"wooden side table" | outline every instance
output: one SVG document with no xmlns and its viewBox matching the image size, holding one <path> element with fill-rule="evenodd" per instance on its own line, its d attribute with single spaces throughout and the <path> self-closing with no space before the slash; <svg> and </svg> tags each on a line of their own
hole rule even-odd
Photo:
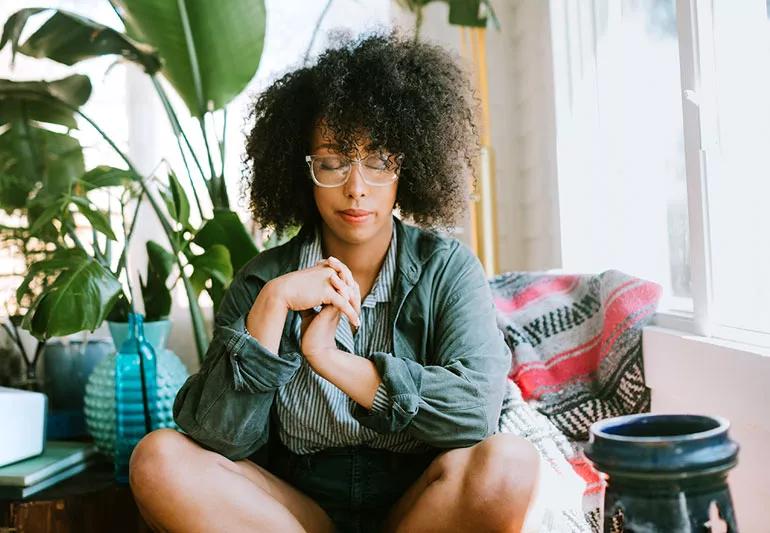
<svg viewBox="0 0 770 533">
<path fill-rule="evenodd" d="M 147 533 L 151 531 L 142 518 L 134 501 L 130 487 L 116 484 L 113 477 L 113 463 L 99 455 L 97 462 L 84 471 L 47 489 L 22 500 L 0 500 L 0 533 Z"/>
</svg>

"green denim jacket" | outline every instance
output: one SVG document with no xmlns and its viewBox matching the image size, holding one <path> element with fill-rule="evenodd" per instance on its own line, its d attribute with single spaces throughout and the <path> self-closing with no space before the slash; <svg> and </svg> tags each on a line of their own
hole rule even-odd
<svg viewBox="0 0 770 533">
<path fill-rule="evenodd" d="M 496 431 L 512 357 L 497 325 L 490 288 L 479 260 L 459 241 L 405 224 L 393 217 L 397 238 L 397 266 L 392 298 L 393 353 L 376 352 L 371 356 L 390 397 L 390 407 L 383 412 L 372 412 L 357 404 L 352 415 L 363 425 L 381 433 L 407 431 L 415 438 L 438 448 L 470 447 Z M 174 399 L 173 414 L 179 428 L 203 446 L 236 461 L 251 455 L 268 442 L 276 390 L 294 378 L 302 357 L 293 332 L 299 313 L 289 311 L 277 354 L 269 351 L 245 331 L 245 318 L 265 282 L 297 269 L 302 241 L 312 236 L 312 227 L 305 226 L 290 242 L 257 255 L 237 273 L 217 312 L 213 337 L 200 371 L 187 379 Z"/>
</svg>

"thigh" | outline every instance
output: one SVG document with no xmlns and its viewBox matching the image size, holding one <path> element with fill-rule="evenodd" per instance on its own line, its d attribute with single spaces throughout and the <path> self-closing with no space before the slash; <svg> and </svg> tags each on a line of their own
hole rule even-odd
<svg viewBox="0 0 770 533">
<path fill-rule="evenodd" d="M 421 473 L 414 482 L 410 484 L 389 510 L 385 519 L 383 531 L 387 532 L 394 531 L 429 486 L 443 476 L 447 476 L 453 471 L 457 471 L 469 459 L 470 448 L 458 448 L 443 451 L 437 455 Z"/>
<path fill-rule="evenodd" d="M 212 523 L 218 528 L 234 531 L 254 526 L 279 523 L 288 528 L 291 523 L 307 531 L 333 532 L 331 520 L 317 504 L 270 472 L 248 460 L 232 461 L 218 453 L 203 448 L 188 436 L 171 429 L 161 429 L 153 432 L 141 440 L 131 455 L 131 487 L 142 514 L 160 529 L 177 531 L 212 530 Z"/>
<path fill-rule="evenodd" d="M 229 467 L 235 472 L 245 477 L 259 487 L 293 514 L 307 529 L 308 524 L 318 525 L 312 530 L 325 531 L 333 531 L 332 519 L 315 500 L 285 479 L 280 476 L 284 475 L 284 471 L 272 472 L 267 468 L 260 466 L 248 459 L 244 459 L 234 462 L 230 461 Z"/>
</svg>

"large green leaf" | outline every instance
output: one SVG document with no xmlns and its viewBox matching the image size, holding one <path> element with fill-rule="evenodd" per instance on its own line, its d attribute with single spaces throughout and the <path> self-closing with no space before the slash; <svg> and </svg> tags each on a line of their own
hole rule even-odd
<svg viewBox="0 0 770 533">
<path fill-rule="evenodd" d="M 87 198 L 74 196 L 70 198 L 71 202 L 75 205 L 79 212 L 84 215 L 94 229 L 100 232 L 109 238 L 110 240 L 117 241 L 117 239 L 113 231 L 107 214 L 103 213 L 94 207 Z"/>
<path fill-rule="evenodd" d="M 214 213 L 214 217 L 206 222 L 196 235 L 193 241 L 205 249 L 209 249 L 216 244 L 221 244 L 229 251 L 233 272 L 237 272 L 244 264 L 258 254 L 259 252 L 251 237 L 246 231 L 237 214 L 229 210 L 217 209 Z"/>
<path fill-rule="evenodd" d="M 92 88 L 89 78 L 85 75 L 77 74 L 62 79 L 49 82 L 39 81 L 27 81 L 23 82 L 4 79 L 0 79 L 0 125 L 19 120 L 33 120 L 61 124 L 70 128 L 77 128 L 77 124 L 72 110 L 59 104 L 54 100 L 59 100 L 73 107 L 78 108 L 84 104 L 90 96 Z"/>
<path fill-rule="evenodd" d="M 67 201 L 63 197 L 50 203 L 38 214 L 33 217 L 29 216 L 29 221 L 31 224 L 29 231 L 32 236 L 38 237 L 42 237 L 41 234 L 50 224 L 55 219 L 60 219 Z"/>
<path fill-rule="evenodd" d="M 136 175 L 132 172 L 128 170 L 124 170 L 104 165 L 93 168 L 89 171 L 77 181 L 81 184 L 86 192 L 103 187 L 123 186 L 136 179 Z"/>
<path fill-rule="evenodd" d="M 28 180 L 30 191 L 37 182 L 43 185 L 42 196 L 55 197 L 70 191 L 73 182 L 85 173 L 82 148 L 77 139 L 68 135 L 33 126 L 30 122 L 21 120 L 12 122 L 9 129 L 0 135 L 0 160 L 6 173 Z"/>
<path fill-rule="evenodd" d="M 148 257 L 148 264 L 147 281 L 141 280 L 142 292 L 146 320 L 160 320 L 169 316 L 172 301 L 170 289 L 165 285 L 172 271 L 175 261 L 174 256 L 155 241 L 147 241 L 146 246 Z"/>
<path fill-rule="evenodd" d="M 266 17 L 264 0 L 230 0 L 217 2 L 209 0 L 171 0 L 160 2 L 156 0 L 112 0 L 124 20 L 130 35 L 155 47 L 163 60 L 162 72 L 182 97 L 192 115 L 201 116 L 208 111 L 222 108 L 243 90 L 256 72 L 263 49 Z"/>
<path fill-rule="evenodd" d="M 121 284 L 110 272 L 80 249 L 59 249 L 51 259 L 34 263 L 17 292 L 17 298 L 21 300 L 32 280 L 39 276 L 56 276 L 55 280 L 36 298 L 23 320 L 22 326 L 39 339 L 65 335 L 84 330 L 94 331 L 102 322 L 116 301 L 121 291 Z"/>
<path fill-rule="evenodd" d="M 488 18 L 492 21 L 495 27 L 499 30 L 499 23 L 490 0 L 398 0 L 399 4 L 413 12 L 419 14 L 426 4 L 436 1 L 443 1 L 449 5 L 449 18 L 448 22 L 453 25 L 472 27 L 486 27 Z"/>
<path fill-rule="evenodd" d="M 163 197 L 170 215 L 173 220 L 179 222 L 184 229 L 192 231 L 193 229 L 190 223 L 190 204 L 184 189 L 174 173 L 170 171 L 169 176 L 169 186 L 168 191 L 160 191 Z"/>
<path fill-rule="evenodd" d="M 160 69 L 160 61 L 154 50 L 144 43 L 137 42 L 112 28 L 71 12 L 53 9 L 53 15 L 20 46 L 19 41 L 21 33 L 29 17 L 48 9 L 42 8 L 28 8 L 17 11 L 6 21 L 0 43 L 0 50 L 10 41 L 14 55 L 18 51 L 33 57 L 45 57 L 64 64 L 70 65 L 83 60 L 106 55 L 117 55 L 138 63 L 151 75 Z"/>
<path fill-rule="evenodd" d="M 27 204 L 27 212 L 28 224 L 34 225 L 38 218 L 45 216 L 44 214 L 54 203 L 59 204 L 54 200 L 53 202 L 50 198 L 35 196 L 30 199 Z M 40 224 L 41 229 L 37 230 L 33 235 L 38 239 L 45 242 L 54 243 L 58 243 L 59 232 L 49 218 L 45 223 Z M 54 217 L 58 215 L 56 211 L 50 216 Z M 61 203 L 61 209 L 63 210 L 65 204 Z"/>
<path fill-rule="evenodd" d="M 197 295 L 204 289 L 206 281 L 210 279 L 217 282 L 223 286 L 228 284 L 232 278 L 233 272 L 229 250 L 222 245 L 216 244 L 207 249 L 203 254 L 190 257 L 189 260 L 195 269 L 189 278 Z"/>
<path fill-rule="evenodd" d="M 31 189 L 30 185 L 28 181 L 15 175 L 4 173 L 0 171 L 0 208 L 10 214 L 13 210 L 24 208 Z"/>
</svg>

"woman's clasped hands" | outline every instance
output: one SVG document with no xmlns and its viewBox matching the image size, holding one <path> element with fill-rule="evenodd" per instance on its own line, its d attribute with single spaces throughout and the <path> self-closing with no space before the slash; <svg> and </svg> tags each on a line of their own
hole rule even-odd
<svg viewBox="0 0 770 533">
<path fill-rule="evenodd" d="M 335 257 L 329 257 L 320 261 L 312 267 L 289 273 L 269 281 L 270 289 L 278 294 L 288 309 L 299 312 L 302 318 L 301 331 L 301 352 L 312 365 L 312 359 L 319 356 L 329 349 L 336 349 L 335 335 L 341 314 L 345 314 L 352 327 L 360 327 L 361 298 L 359 286 L 348 267 Z M 320 312 L 315 311 L 320 306 Z"/>
</svg>

